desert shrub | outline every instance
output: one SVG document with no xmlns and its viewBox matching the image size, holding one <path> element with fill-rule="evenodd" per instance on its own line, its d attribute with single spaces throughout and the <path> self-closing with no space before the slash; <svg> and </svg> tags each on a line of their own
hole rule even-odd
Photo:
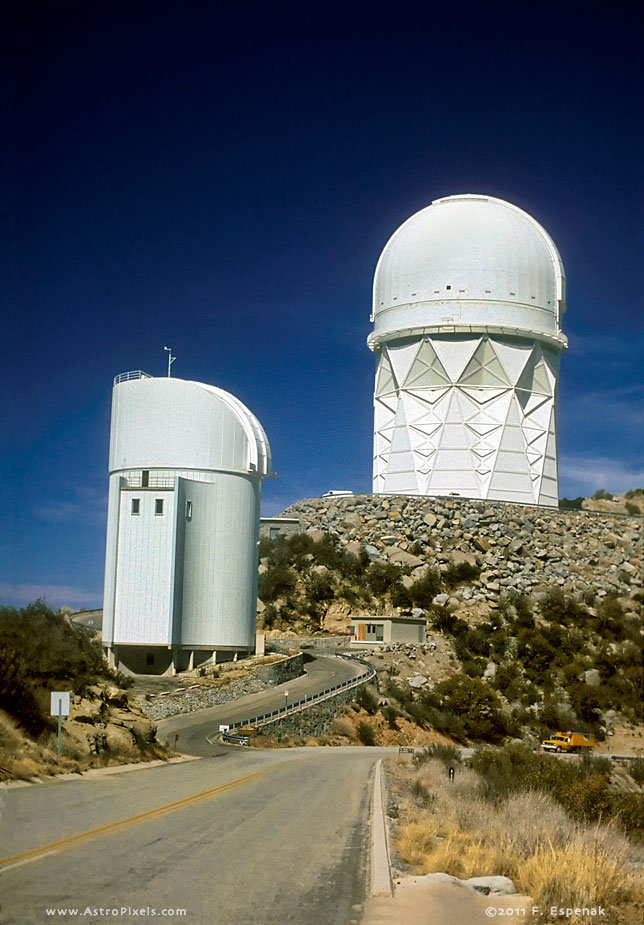
<svg viewBox="0 0 644 925">
<path fill-rule="evenodd" d="M 419 779 L 415 779 L 411 786 L 411 794 L 414 800 L 423 808 L 427 808 L 433 805 L 436 801 L 436 795 L 430 792 L 427 786 Z"/>
<path fill-rule="evenodd" d="M 629 515 L 636 515 L 640 514 L 640 510 L 638 506 L 629 501 L 625 503 L 626 511 Z"/>
<path fill-rule="evenodd" d="M 457 619 L 454 614 L 444 609 L 434 611 L 431 618 L 433 627 L 442 633 L 451 634 L 456 623 Z"/>
<path fill-rule="evenodd" d="M 548 622 L 566 625 L 568 627 L 587 623 L 588 614 L 584 607 L 580 605 L 570 596 L 563 593 L 560 588 L 553 588 L 547 595 L 540 605 L 542 615 Z"/>
<path fill-rule="evenodd" d="M 598 489 L 592 496 L 592 500 L 613 500 L 613 494 L 609 492 L 604 489 Z"/>
<path fill-rule="evenodd" d="M 644 488 L 635 488 L 637 489 L 632 489 L 626 492 L 625 496 L 628 500 L 638 496 L 644 495 Z"/>
<path fill-rule="evenodd" d="M 359 592 L 358 592 L 349 585 L 341 584 L 336 591 L 336 597 L 344 599 L 350 604 L 357 604 L 360 598 Z"/>
<path fill-rule="evenodd" d="M 382 595 L 388 592 L 392 585 L 399 581 L 400 577 L 400 571 L 399 567 L 390 563 L 385 563 L 377 561 L 371 564 L 366 573 L 366 581 L 371 591 L 378 595 Z"/>
<path fill-rule="evenodd" d="M 270 604 L 266 606 L 262 614 L 262 618 L 264 627 L 270 629 L 274 624 L 278 616 L 278 611 L 274 604 Z"/>
<path fill-rule="evenodd" d="M 628 766 L 628 772 L 638 785 L 644 786 L 644 757 L 637 757 L 630 762 Z"/>
<path fill-rule="evenodd" d="M 295 532 L 290 534 L 286 538 L 286 545 L 289 555 L 294 556 L 305 555 L 311 553 L 315 545 L 313 539 L 309 534 L 301 532 Z"/>
<path fill-rule="evenodd" d="M 330 569 L 339 569 L 342 563 L 344 552 L 340 550 L 335 539 L 325 535 L 322 539 L 314 543 L 310 551 L 314 558 L 316 564 L 323 565 Z"/>
<path fill-rule="evenodd" d="M 379 709 L 377 696 L 366 685 L 362 685 L 359 689 L 354 701 L 363 709 L 371 715 L 375 714 Z"/>
<path fill-rule="evenodd" d="M 457 564 L 451 563 L 448 567 L 444 575 L 444 579 L 448 587 L 454 587 L 460 583 L 477 579 L 481 571 L 479 567 L 468 562 L 462 562 Z"/>
<path fill-rule="evenodd" d="M 461 762 L 461 756 L 459 751 L 454 746 L 434 745 L 423 749 L 423 751 L 415 755 L 415 761 L 420 766 L 433 759 L 437 759 L 447 766 Z"/>
<path fill-rule="evenodd" d="M 585 499 L 580 496 L 574 499 L 562 498 L 559 501 L 559 508 L 563 510 L 578 510 L 582 509 L 582 504 Z"/>
<path fill-rule="evenodd" d="M 456 675 L 436 685 L 434 689 L 421 697 L 421 701 L 434 708 L 453 714 L 459 718 L 468 737 L 490 741 L 498 741 L 505 732 L 504 719 L 497 696 L 482 680 L 464 675 Z"/>
<path fill-rule="evenodd" d="M 390 729 L 397 731 L 399 727 L 398 728 L 397 720 L 400 715 L 398 711 L 391 705 L 387 705 L 383 710 L 383 714 L 387 722 Z"/>
<path fill-rule="evenodd" d="M 468 677 L 475 678 L 480 678 L 483 676 L 486 666 L 485 660 L 476 657 L 472 658 L 462 658 L 459 656 L 461 659 L 461 665 L 464 672 Z"/>
<path fill-rule="evenodd" d="M 386 684 L 385 693 L 388 698 L 395 699 L 405 710 L 413 701 L 413 696 L 409 688 L 404 688 L 397 685 L 393 680 L 389 679 Z"/>
<path fill-rule="evenodd" d="M 599 723 L 601 709 L 604 705 L 604 699 L 601 695 L 599 689 L 591 687 L 581 682 L 576 682 L 568 686 L 568 692 L 572 707 L 579 718 L 585 722 L 594 726 Z"/>
<path fill-rule="evenodd" d="M 258 596 L 264 603 L 268 603 L 286 595 L 295 586 L 296 580 L 293 573 L 286 564 L 281 564 L 270 567 L 258 577 Z"/>
<path fill-rule="evenodd" d="M 309 600 L 313 602 L 318 603 L 332 599 L 334 596 L 334 583 L 332 575 L 328 573 L 313 573 L 308 579 L 306 589 L 306 593 Z"/>
<path fill-rule="evenodd" d="M 468 735 L 462 718 L 454 712 L 417 704 L 416 707 L 421 710 L 424 718 L 424 724 L 449 737 L 460 743 L 466 743 Z"/>
<path fill-rule="evenodd" d="M 390 594 L 392 606 L 404 609 L 409 609 L 413 606 L 413 602 L 410 590 L 406 588 L 400 583 L 394 583 L 390 589 Z"/>
<path fill-rule="evenodd" d="M 413 605 L 427 610 L 431 605 L 433 598 L 441 591 L 441 578 L 438 569 L 431 569 L 424 576 L 413 583 L 409 589 L 409 591 Z"/>
<path fill-rule="evenodd" d="M 626 833 L 644 843 L 644 794 L 632 792 L 617 792 L 612 794 L 611 803 L 611 813 L 616 817 Z"/>
<path fill-rule="evenodd" d="M 538 684 L 549 667 L 556 659 L 557 653 L 540 630 L 524 628 L 520 630 L 517 636 L 517 655 L 523 664 L 526 676 Z"/>
<path fill-rule="evenodd" d="M 362 744 L 368 746 L 375 746 L 375 735 L 373 729 L 368 723 L 361 721 L 357 727 L 357 735 Z"/>
</svg>

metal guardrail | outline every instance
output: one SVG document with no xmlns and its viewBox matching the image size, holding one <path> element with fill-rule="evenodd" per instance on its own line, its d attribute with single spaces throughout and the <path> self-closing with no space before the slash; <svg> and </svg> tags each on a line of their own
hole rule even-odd
<svg viewBox="0 0 644 925">
<path fill-rule="evenodd" d="M 227 732 L 223 732 L 222 737 L 223 741 L 244 746 L 248 746 L 250 742 L 250 736 L 245 735 L 243 736 L 231 734 Z"/>
<path fill-rule="evenodd" d="M 364 660 L 352 656 L 338 655 L 336 657 L 362 664 L 368 669 L 364 674 L 328 688 L 321 692 L 308 696 L 289 705 L 255 717 L 229 724 L 229 730 L 250 726 L 258 727 L 266 724 L 277 718 L 301 711 L 329 697 L 338 692 L 365 684 L 376 675 L 376 670 L 372 665 Z M 225 732 L 224 737 L 230 734 Z"/>
<path fill-rule="evenodd" d="M 135 370 L 122 373 L 114 377 L 114 385 L 118 384 L 122 382 L 144 378 L 153 378 L 153 376 L 141 370 Z"/>
</svg>

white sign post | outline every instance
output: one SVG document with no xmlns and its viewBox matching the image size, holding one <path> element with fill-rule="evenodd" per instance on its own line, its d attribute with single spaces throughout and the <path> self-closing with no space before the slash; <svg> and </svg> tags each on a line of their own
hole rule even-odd
<svg viewBox="0 0 644 925">
<path fill-rule="evenodd" d="M 58 742 L 57 747 L 58 757 L 60 757 L 62 752 L 62 715 L 68 717 L 70 713 L 70 692 L 51 692 L 50 707 L 51 716 L 58 716 Z"/>
</svg>

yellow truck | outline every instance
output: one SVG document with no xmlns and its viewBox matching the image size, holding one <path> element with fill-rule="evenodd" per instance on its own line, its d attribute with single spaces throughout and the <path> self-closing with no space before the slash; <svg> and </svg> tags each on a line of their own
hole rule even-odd
<svg viewBox="0 0 644 925">
<path fill-rule="evenodd" d="M 565 732 L 557 731 L 552 739 L 543 740 L 541 746 L 544 751 L 559 753 L 573 753 L 581 751 L 591 750 L 595 744 L 595 739 L 593 734 L 569 731 Z"/>
</svg>

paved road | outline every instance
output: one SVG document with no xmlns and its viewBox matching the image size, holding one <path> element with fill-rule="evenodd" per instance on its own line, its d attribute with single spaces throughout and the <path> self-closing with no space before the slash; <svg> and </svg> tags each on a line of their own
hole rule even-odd
<svg viewBox="0 0 644 925">
<path fill-rule="evenodd" d="M 11 859 L 0 863 L 0 922 L 4 925 L 28 925 L 67 919 L 71 916 L 47 915 L 46 908 L 79 908 L 78 917 L 85 923 L 141 921 L 141 916 L 80 914 L 85 909 L 155 908 L 160 921 L 162 909 L 187 909 L 187 914 L 173 919 L 203 925 L 294 923 L 302 925 L 345 925 L 359 919 L 366 886 L 367 838 L 372 772 L 381 750 L 361 748 L 325 749 L 231 750 L 224 756 L 94 778 L 56 782 L 0 791 L 0 859 Z"/>
<path fill-rule="evenodd" d="M 246 720 L 285 706 L 284 691 L 288 690 L 290 703 L 362 674 L 365 669 L 361 664 L 332 656 L 317 656 L 305 664 L 305 675 L 281 685 L 275 686 L 257 694 L 249 695 L 236 701 L 188 714 L 176 715 L 158 723 L 158 738 L 173 745 L 175 733 L 179 736 L 177 750 L 185 754 L 209 756 L 225 753 L 220 745 L 212 745 L 206 741 L 206 736 L 217 732 L 219 725 Z"/>
</svg>

